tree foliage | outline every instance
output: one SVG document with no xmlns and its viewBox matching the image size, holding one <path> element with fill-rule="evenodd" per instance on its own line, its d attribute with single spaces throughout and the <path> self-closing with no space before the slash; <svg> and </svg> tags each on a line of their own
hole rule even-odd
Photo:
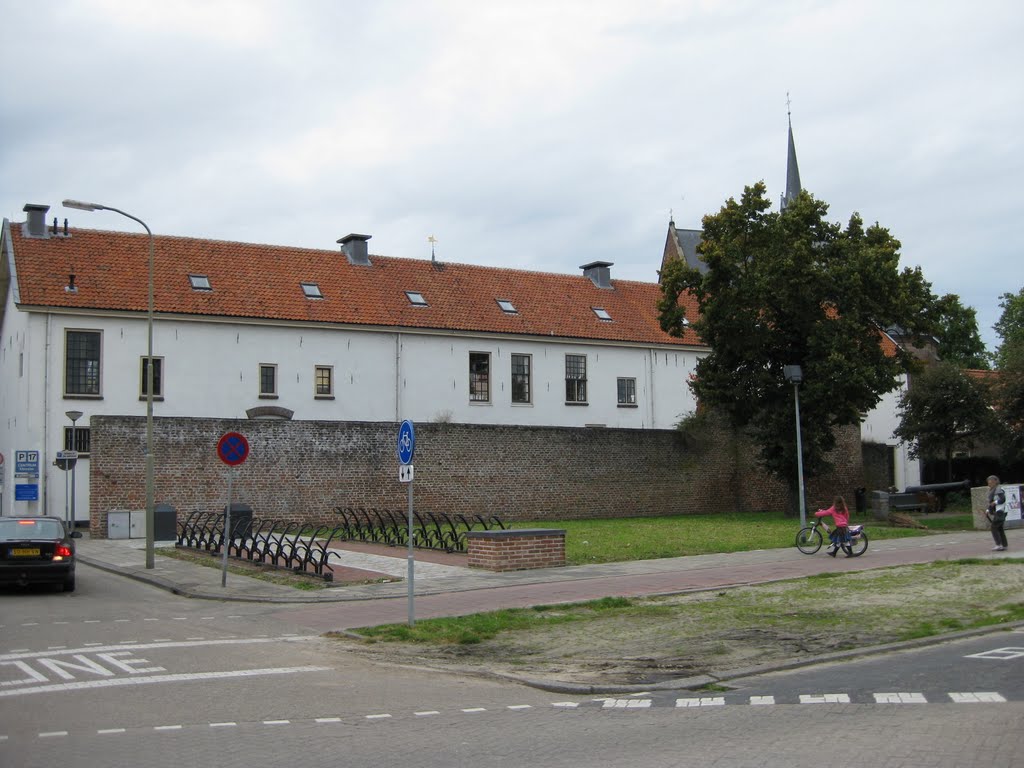
<svg viewBox="0 0 1024 768">
<path fill-rule="evenodd" d="M 939 342 L 939 355 L 942 360 L 955 364 L 962 368 L 981 369 L 989 369 L 988 353 L 979 333 L 975 308 L 963 306 L 959 297 L 954 294 L 947 294 L 938 299 L 936 303 L 937 314 L 936 321 L 936 336 Z"/>
<path fill-rule="evenodd" d="M 1009 351 L 1013 348 L 1024 343 L 1024 287 L 1015 294 L 1007 292 L 1000 297 L 1001 316 L 995 324 L 994 329 L 1003 341 L 997 349 L 994 356 L 998 368 L 1001 369 L 1007 364 Z"/>
<path fill-rule="evenodd" d="M 914 377 L 908 390 L 901 395 L 899 405 L 901 422 L 895 431 L 896 436 L 910 445 L 909 453 L 912 458 L 943 457 L 947 465 L 947 480 L 951 480 L 952 456 L 957 449 L 971 450 L 980 439 L 994 439 L 998 437 L 999 425 L 992 412 L 988 389 L 982 380 L 972 379 L 954 363 L 940 362 L 928 367 Z"/>
<path fill-rule="evenodd" d="M 919 270 L 898 269 L 900 243 L 879 225 L 866 227 L 855 213 L 845 228 L 826 220 L 828 206 L 804 191 L 781 212 L 770 212 L 763 181 L 745 189 L 740 201 L 730 198 L 718 213 L 704 217 L 700 252 L 709 269 L 703 274 L 680 261 L 667 263 L 661 276 L 663 297 L 658 305 L 664 330 L 680 334 L 685 313 L 679 298 L 687 291 L 696 299 L 700 316 L 687 318 L 711 351 L 698 362 L 693 388 L 699 403 L 723 409 L 734 426 L 745 429 L 757 440 L 766 469 L 794 488 L 797 474 L 794 388 L 784 379 L 784 365 L 802 365 L 803 381 L 799 389 L 805 475 L 813 476 L 830 468 L 825 456 L 835 445 L 835 428 L 858 424 L 886 392 L 893 390 L 910 359 L 902 350 L 886 350 L 879 329 L 897 325 L 913 335 L 934 332 L 934 296 Z"/>
<path fill-rule="evenodd" d="M 998 374 L 994 379 L 993 394 L 996 414 L 1003 428 L 1005 458 L 1011 462 L 1024 460 L 1024 339 L 1004 343 L 1000 349 L 1002 361 Z"/>
</svg>

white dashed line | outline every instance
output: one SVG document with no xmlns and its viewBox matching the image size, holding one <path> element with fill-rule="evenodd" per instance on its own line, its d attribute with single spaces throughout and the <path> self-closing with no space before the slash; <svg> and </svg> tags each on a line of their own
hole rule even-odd
<svg viewBox="0 0 1024 768">
<path fill-rule="evenodd" d="M 154 731 L 171 731 L 182 730 L 183 726 L 179 724 L 172 725 L 154 726 Z"/>
<path fill-rule="evenodd" d="M 895 693 L 874 693 L 875 702 L 881 704 L 924 704 L 928 702 L 922 693 L 912 693 L 899 692 Z"/>
<path fill-rule="evenodd" d="M 324 717 L 322 718 L 317 718 L 313 721 L 320 724 L 333 723 L 340 723 L 342 718 L 336 717 Z"/>
<path fill-rule="evenodd" d="M 432 710 L 428 711 L 422 711 L 414 712 L 415 717 L 423 717 L 432 716 L 440 714 L 440 712 L 436 710 Z"/>
<path fill-rule="evenodd" d="M 52 732 L 42 732 L 38 734 L 38 738 L 45 738 L 64 737 L 68 735 L 68 731 L 56 731 Z"/>
<path fill-rule="evenodd" d="M 532 708 L 532 705 L 509 705 L 506 709 L 513 710 L 523 710 Z"/>
<path fill-rule="evenodd" d="M 751 696 L 749 700 L 750 705 L 758 706 L 771 705 L 775 705 L 775 700 L 774 696 L 768 695 L 762 696 Z"/>
<path fill-rule="evenodd" d="M 237 723 L 233 721 L 228 721 L 224 722 L 220 722 L 210 723 L 208 727 L 214 728 L 229 727 L 233 727 L 237 726 Z"/>
<path fill-rule="evenodd" d="M 476 708 L 467 708 L 460 710 L 464 713 L 476 713 L 488 711 L 486 709 L 481 707 Z"/>
<path fill-rule="evenodd" d="M 629 699 L 604 699 L 603 708 L 610 709 L 650 708 L 653 702 L 648 699 L 637 700 Z"/>
<path fill-rule="evenodd" d="M 287 719 L 279 719 L 277 720 L 264 720 L 263 723 L 265 725 L 288 725 L 291 721 Z"/>
<path fill-rule="evenodd" d="M 366 715 L 365 719 L 371 720 L 378 719 L 389 719 L 393 715 L 384 713 L 382 714 L 374 714 Z"/>
<path fill-rule="evenodd" d="M 1005 703 L 1006 699 L 999 694 L 994 692 L 950 692 L 949 695 L 954 703 Z"/>
<path fill-rule="evenodd" d="M 814 704 L 837 703 L 850 703 L 850 699 L 848 694 L 833 694 L 811 695 L 802 694 L 799 698 L 801 704 Z"/>
<path fill-rule="evenodd" d="M 552 706 L 560 708 L 577 708 L 580 704 L 577 702 L 553 702 Z"/>
<path fill-rule="evenodd" d="M 119 734 L 126 733 L 126 728 L 111 728 L 109 729 L 101 729 L 96 731 L 97 735 L 106 735 Z"/>
<path fill-rule="evenodd" d="M 725 706 L 725 701 L 724 697 L 699 697 L 695 698 L 678 698 L 675 705 L 677 708 L 715 706 Z"/>
</svg>

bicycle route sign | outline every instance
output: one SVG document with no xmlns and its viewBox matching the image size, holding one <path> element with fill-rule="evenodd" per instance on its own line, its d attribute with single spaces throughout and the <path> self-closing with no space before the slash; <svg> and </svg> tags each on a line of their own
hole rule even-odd
<svg viewBox="0 0 1024 768">
<path fill-rule="evenodd" d="M 221 437 L 217 446 L 217 453 L 222 462 L 233 467 L 239 465 L 245 461 L 249 454 L 249 444 L 245 436 L 236 432 L 228 432 Z"/>
<path fill-rule="evenodd" d="M 414 455 L 415 445 L 414 427 L 412 421 L 406 420 L 401 423 L 398 435 L 397 452 L 400 463 L 404 465 L 411 464 Z"/>
</svg>

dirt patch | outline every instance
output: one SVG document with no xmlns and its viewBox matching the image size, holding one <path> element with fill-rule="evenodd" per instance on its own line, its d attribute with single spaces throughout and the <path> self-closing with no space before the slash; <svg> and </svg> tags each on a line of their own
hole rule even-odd
<svg viewBox="0 0 1024 768">
<path fill-rule="evenodd" d="M 939 563 L 843 574 L 842 578 L 814 578 L 710 592 L 629 601 L 627 607 L 577 619 L 570 617 L 573 606 L 553 608 L 527 629 L 503 632 L 479 642 L 443 645 L 340 639 L 351 650 L 383 662 L 596 686 L 645 685 L 673 678 L 722 674 L 730 670 L 802 659 L 827 653 L 869 647 L 920 636 L 948 633 L 987 623 L 1024 619 L 1024 562 L 1004 562 L 1000 565 Z"/>
</svg>

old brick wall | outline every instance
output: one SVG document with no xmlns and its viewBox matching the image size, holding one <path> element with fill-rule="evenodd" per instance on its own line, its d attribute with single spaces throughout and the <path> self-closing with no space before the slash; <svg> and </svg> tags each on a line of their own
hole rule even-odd
<svg viewBox="0 0 1024 768">
<path fill-rule="evenodd" d="M 414 502 L 417 510 L 500 516 L 505 521 L 684 514 L 741 510 L 781 510 L 789 503 L 786 488 L 765 476 L 755 463 L 756 450 L 719 429 L 707 429 L 696 443 L 676 431 L 516 427 L 428 423 L 416 425 Z M 249 504 L 258 517 L 330 523 L 335 506 L 406 509 L 406 487 L 397 481 L 396 423 L 156 418 L 154 424 L 156 502 L 174 505 L 181 519 L 191 511 L 221 508 L 226 500 L 228 467 L 216 456 L 216 445 L 222 434 L 234 430 L 246 435 L 251 448 L 248 460 L 233 470 L 232 502 Z M 106 535 L 106 513 L 113 509 L 142 509 L 145 505 L 145 418 L 95 415 L 91 420 L 90 515 L 94 535 Z M 844 459 L 836 476 L 808 486 L 809 504 L 818 502 L 813 489 L 820 484 L 825 501 L 834 489 L 851 494 L 861 477 L 859 438 L 854 430 L 842 443 Z"/>
</svg>

